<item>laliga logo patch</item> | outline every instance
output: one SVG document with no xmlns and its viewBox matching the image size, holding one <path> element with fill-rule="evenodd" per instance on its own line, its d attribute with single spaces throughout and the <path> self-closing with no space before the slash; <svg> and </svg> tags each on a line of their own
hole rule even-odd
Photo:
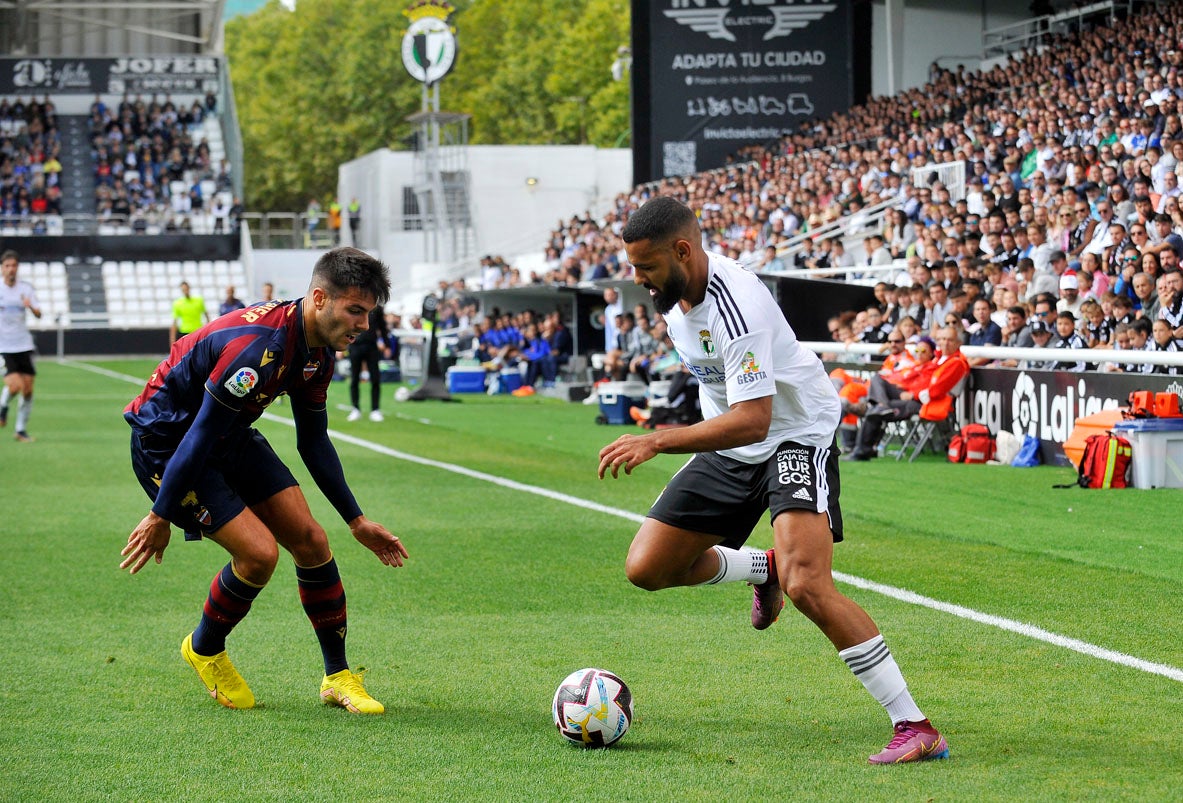
<svg viewBox="0 0 1183 803">
<path fill-rule="evenodd" d="M 249 367 L 242 367 L 229 379 L 225 382 L 224 387 L 231 393 L 237 397 L 242 398 L 248 395 L 258 382 L 259 376 L 255 370 Z"/>
<path fill-rule="evenodd" d="M 320 363 L 318 360 L 309 362 L 303 367 L 303 374 L 305 381 L 310 380 L 320 368 Z"/>
</svg>

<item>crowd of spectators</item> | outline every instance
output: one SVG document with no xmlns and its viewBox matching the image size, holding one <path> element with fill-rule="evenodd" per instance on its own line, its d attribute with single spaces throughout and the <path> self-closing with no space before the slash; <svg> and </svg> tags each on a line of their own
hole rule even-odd
<svg viewBox="0 0 1183 803">
<path fill-rule="evenodd" d="M 200 134 L 205 117 L 217 114 L 216 97 L 211 91 L 202 101 L 176 105 L 169 95 L 162 99 L 124 96 L 116 106 L 110 107 L 98 96 L 90 106 L 89 127 L 95 178 L 95 211 L 100 220 L 127 224 L 136 232 L 152 230 L 191 231 L 193 215 L 209 216 L 213 233 L 234 231 L 243 211 L 238 199 L 233 198 L 229 161 L 223 159 L 214 164 L 208 141 Z"/>
<path fill-rule="evenodd" d="M 61 139 L 54 103 L 47 97 L 39 103 L 33 96 L 26 101 L 18 98 L 0 98 L 0 224 L 7 228 L 17 228 L 39 234 L 46 233 L 46 216 L 60 214 L 62 165 L 60 161 Z"/>
<path fill-rule="evenodd" d="M 876 289 L 877 311 L 855 310 L 831 322 L 834 339 L 882 341 L 900 324 L 915 338 L 951 323 L 965 343 L 1103 347 L 1128 343 L 1172 351 L 1183 334 L 1183 287 L 1178 270 L 1183 251 L 1183 216 L 1179 202 L 1183 160 L 1183 52 L 1176 35 L 1183 27 L 1183 6 L 1158 3 L 1124 19 L 1101 19 L 1066 33 L 1048 33 L 1043 45 L 982 72 L 933 66 L 928 84 L 888 98 L 876 98 L 824 120 L 813 120 L 774 145 L 746 149 L 733 165 L 705 174 L 662 180 L 620 196 L 599 221 L 586 214 L 555 229 L 546 245 L 548 257 L 568 273 L 590 278 L 630 278 L 618 235 L 630 211 L 657 193 L 676 196 L 698 210 L 709 248 L 740 260 L 756 271 L 774 271 L 787 266 L 845 268 L 874 267 L 888 275 Z M 784 243 L 834 220 L 845 220 L 845 231 L 859 230 L 863 208 L 884 201 L 895 204 L 882 229 L 866 236 L 858 253 L 848 253 L 839 237 L 804 238 L 805 248 L 787 256 Z M 936 179 L 912 183 L 913 169 L 959 161 L 967 164 L 966 196 L 957 199 Z M 1151 329 L 1161 316 L 1173 335 L 1156 340 Z M 1113 362 L 1109 369 L 1155 370 Z M 1149 328 L 1133 339 L 1126 328 Z"/>
</svg>

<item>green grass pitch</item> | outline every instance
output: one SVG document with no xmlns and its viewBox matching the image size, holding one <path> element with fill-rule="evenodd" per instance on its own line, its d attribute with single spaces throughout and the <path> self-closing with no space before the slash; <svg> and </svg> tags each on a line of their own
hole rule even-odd
<svg viewBox="0 0 1183 803">
<path fill-rule="evenodd" d="M 747 625 L 750 590 L 744 585 L 647 593 L 629 586 L 622 560 L 636 523 L 683 457 L 661 457 L 621 480 L 596 480 L 597 450 L 626 429 L 594 425 L 595 408 L 534 398 L 465 396 L 460 404 L 385 402 L 386 423 L 344 422 L 345 387 L 337 383 L 330 398 L 333 429 L 365 442 L 338 442 L 346 472 L 365 511 L 403 537 L 412 557 L 404 569 L 388 570 L 359 546 L 314 487 L 306 495 L 334 545 L 349 599 L 351 662 L 368 667 L 367 686 L 388 708 L 384 717 L 361 718 L 319 704 L 320 657 L 286 560 L 228 645 L 262 705 L 241 713 L 214 705 L 177 651 L 226 555 L 212 543 L 186 544 L 176 532 L 163 561 L 132 577 L 118 571 L 119 551 L 149 505 L 128 466 L 128 430 L 119 413 L 138 388 L 119 376 L 147 377 L 149 360 L 89 362 L 111 374 L 44 359 L 40 363 L 30 445 L 0 430 L 0 639 L 6 676 L 0 701 L 0 799 L 156 801 L 575 800 L 1174 800 L 1182 771 L 1183 631 L 1178 604 L 1183 568 L 1179 491 L 1052 490 L 1070 470 L 948 465 L 939 459 L 843 465 L 842 492 L 848 540 L 835 548 L 836 571 L 1034 627 L 1176 671 L 1168 677 L 842 583 L 879 623 L 919 703 L 949 738 L 950 760 L 887 769 L 865 763 L 890 736 L 889 721 L 814 627 L 791 610 L 763 634 Z M 566 673 L 597 665 L 623 676 L 637 700 L 630 734 L 610 750 L 586 751 L 561 740 L 550 722 L 550 696 Z M 308 488 L 290 426 L 268 418 L 259 426 Z M 596 511 L 522 487 L 543 489 L 610 508 Z M 480 473 L 477 477 L 403 458 L 425 457 Z M 748 543 L 767 547 L 772 535 L 764 523 Z"/>
</svg>

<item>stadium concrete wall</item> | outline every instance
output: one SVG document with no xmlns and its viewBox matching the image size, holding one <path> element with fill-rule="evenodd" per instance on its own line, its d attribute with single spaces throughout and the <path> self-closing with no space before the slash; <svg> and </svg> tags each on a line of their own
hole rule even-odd
<svg viewBox="0 0 1183 803">
<path fill-rule="evenodd" d="M 948 69 L 960 63 L 977 70 L 982 54 L 982 31 L 1030 19 L 1029 0 L 996 0 L 974 4 L 951 3 L 943 0 L 899 0 L 903 3 L 902 84 L 893 88 L 895 92 L 927 84 L 929 67 L 935 60 Z M 891 95 L 888 53 L 887 11 L 885 2 L 873 2 L 872 7 L 872 82 L 871 91 L 874 96 Z"/>
<path fill-rule="evenodd" d="M 629 149 L 600 149 L 589 146 L 469 146 L 467 155 L 474 234 L 469 260 L 458 266 L 443 253 L 432 253 L 426 233 L 405 226 L 404 189 L 415 185 L 415 152 L 384 149 L 372 152 L 339 167 L 338 195 L 344 207 L 355 196 L 360 205 L 359 245 L 374 252 L 392 267 L 395 297 L 429 289 L 435 282 L 424 283 L 424 272 L 415 266 L 431 262 L 439 263 L 441 279 L 475 274 L 480 256 L 487 253 L 511 255 L 534 251 L 541 252 L 549 232 L 560 223 L 589 210 L 599 212 L 617 194 L 631 189 L 632 157 Z"/>
</svg>

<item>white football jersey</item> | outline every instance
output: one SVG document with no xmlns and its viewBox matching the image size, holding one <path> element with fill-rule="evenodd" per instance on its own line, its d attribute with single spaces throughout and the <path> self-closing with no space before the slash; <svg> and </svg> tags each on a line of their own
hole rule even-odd
<svg viewBox="0 0 1183 803">
<path fill-rule="evenodd" d="M 20 353 L 34 350 L 34 342 L 26 322 L 27 311 L 24 304 L 24 299 L 30 299 L 34 307 L 40 308 L 35 291 L 31 284 L 18 279 L 12 288 L 0 280 L 0 353 Z"/>
<path fill-rule="evenodd" d="M 774 395 L 771 424 L 765 440 L 719 453 L 746 463 L 764 462 L 786 440 L 819 447 L 832 446 L 840 418 L 840 400 L 818 357 L 800 344 L 768 288 L 758 277 L 731 259 L 710 252 L 705 301 L 685 313 L 677 304 L 665 316 L 669 334 L 681 358 L 700 383 L 700 401 L 704 417 L 710 419 L 727 411 L 733 403 Z"/>
</svg>

